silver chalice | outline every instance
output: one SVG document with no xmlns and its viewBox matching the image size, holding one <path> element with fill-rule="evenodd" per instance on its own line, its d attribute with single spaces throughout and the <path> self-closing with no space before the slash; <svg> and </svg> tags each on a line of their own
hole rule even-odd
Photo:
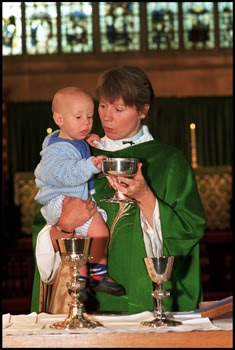
<svg viewBox="0 0 235 350">
<path fill-rule="evenodd" d="M 138 159 L 134 158 L 107 158 L 103 160 L 102 170 L 103 172 L 106 176 L 114 176 L 119 177 L 117 176 L 131 177 L 135 175 L 137 171 L 137 169 Z M 101 199 L 101 201 L 108 202 L 119 203 L 123 202 L 128 203 L 133 203 L 136 201 L 133 199 L 128 197 L 121 192 L 120 191 L 116 191 L 113 197 Z"/>
<path fill-rule="evenodd" d="M 77 238 L 61 238 L 57 240 L 57 242 L 61 258 L 66 265 L 70 267 L 71 281 L 66 284 L 69 293 L 72 299 L 71 303 L 69 304 L 70 308 L 68 317 L 64 321 L 55 323 L 50 326 L 50 328 L 59 329 L 67 329 L 90 328 L 94 328 L 102 325 L 101 323 L 87 319 L 83 314 L 83 305 L 79 298 L 79 291 L 85 287 L 85 281 L 79 280 L 80 275 L 79 270 L 82 265 L 85 265 L 90 257 L 89 255 L 92 238 L 88 237 L 79 237 Z"/>
<path fill-rule="evenodd" d="M 163 257 L 144 258 L 145 263 L 150 279 L 156 284 L 156 288 L 152 295 L 157 301 L 157 307 L 155 308 L 154 313 L 155 319 L 151 321 L 145 321 L 140 324 L 147 327 L 157 327 L 166 325 L 170 326 L 174 326 L 181 325 L 182 323 L 173 319 L 167 318 L 165 314 L 164 309 L 163 301 L 166 297 L 170 296 L 170 292 L 164 290 L 163 283 L 170 279 L 174 262 L 174 256 L 161 256 Z"/>
</svg>

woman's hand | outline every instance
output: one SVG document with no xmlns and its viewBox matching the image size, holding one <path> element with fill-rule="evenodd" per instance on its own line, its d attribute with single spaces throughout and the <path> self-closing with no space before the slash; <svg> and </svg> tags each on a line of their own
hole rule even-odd
<svg viewBox="0 0 235 350">
<path fill-rule="evenodd" d="M 153 225 L 153 213 L 155 208 L 156 200 L 155 196 L 150 189 L 142 174 L 141 167 L 142 169 L 142 164 L 140 161 L 138 164 L 137 173 L 132 177 L 125 177 L 121 176 L 115 177 L 107 176 L 108 181 L 113 188 L 121 192 L 125 195 L 131 198 L 135 199 L 142 212 L 148 221 L 151 226 Z"/>
<path fill-rule="evenodd" d="M 67 231 L 74 231 L 75 227 L 80 226 L 82 225 L 94 215 L 97 210 L 97 205 L 93 202 L 91 197 L 89 197 L 86 201 L 78 198 L 66 197 L 65 198 L 63 204 L 62 212 L 59 220 L 58 221 L 57 225 Z"/>
<path fill-rule="evenodd" d="M 93 202 L 90 196 L 86 201 L 78 198 L 66 197 L 64 198 L 62 212 L 57 224 L 60 228 L 64 230 L 69 232 L 73 232 L 77 226 L 81 226 L 94 215 L 97 210 L 97 205 Z M 56 226 L 52 226 L 50 231 L 50 235 L 54 249 L 58 252 L 58 247 L 55 239 L 62 238 L 73 238 L 74 234 L 73 233 L 69 234 L 64 233 L 57 229 Z"/>
<path fill-rule="evenodd" d="M 121 192 L 127 196 L 134 199 L 138 202 L 142 202 L 142 197 L 146 197 L 145 196 L 149 189 L 147 184 L 142 174 L 141 168 L 143 164 L 139 162 L 138 164 L 137 173 L 132 177 L 119 176 L 117 177 L 112 176 L 107 176 L 109 182 L 112 187 L 117 190 Z"/>
</svg>

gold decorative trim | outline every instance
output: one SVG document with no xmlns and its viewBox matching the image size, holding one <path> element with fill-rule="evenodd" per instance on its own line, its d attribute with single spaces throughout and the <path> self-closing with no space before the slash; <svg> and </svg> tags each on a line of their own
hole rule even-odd
<svg viewBox="0 0 235 350">
<path fill-rule="evenodd" d="M 133 203 L 128 203 L 122 202 L 120 203 L 119 204 L 119 209 L 110 227 L 110 232 L 109 249 L 110 249 L 112 243 L 113 237 L 114 239 L 113 234 L 115 227 L 120 220 L 125 216 L 129 215 L 129 213 L 128 212 L 132 204 Z"/>
</svg>

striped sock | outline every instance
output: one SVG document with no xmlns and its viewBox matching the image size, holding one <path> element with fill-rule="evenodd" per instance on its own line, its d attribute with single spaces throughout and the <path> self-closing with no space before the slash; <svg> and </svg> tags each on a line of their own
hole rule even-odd
<svg viewBox="0 0 235 350">
<path fill-rule="evenodd" d="M 93 280 L 103 280 L 107 275 L 107 264 L 90 263 L 90 278 Z"/>
</svg>

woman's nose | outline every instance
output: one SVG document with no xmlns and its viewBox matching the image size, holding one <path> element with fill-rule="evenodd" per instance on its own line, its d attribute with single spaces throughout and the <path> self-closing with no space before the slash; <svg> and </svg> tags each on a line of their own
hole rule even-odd
<svg viewBox="0 0 235 350">
<path fill-rule="evenodd" d="M 112 113 L 110 108 L 106 108 L 103 112 L 103 119 L 107 121 L 108 120 L 112 120 L 113 118 L 112 117 Z"/>
</svg>

